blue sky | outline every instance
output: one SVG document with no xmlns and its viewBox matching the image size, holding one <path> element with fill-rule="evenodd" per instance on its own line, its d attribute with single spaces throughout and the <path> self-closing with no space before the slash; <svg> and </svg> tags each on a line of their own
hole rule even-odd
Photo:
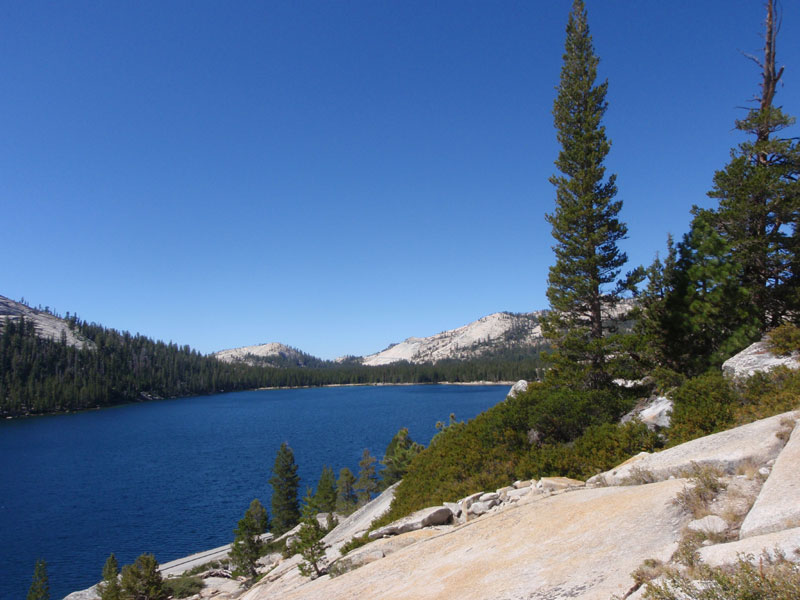
<svg viewBox="0 0 800 600">
<path fill-rule="evenodd" d="M 194 347 L 203 352 L 271 341 L 287 343 L 324 358 L 374 352 L 412 335 L 431 335 L 499 310 L 523 312 L 547 307 L 545 291 L 553 241 L 543 215 L 553 209 L 554 191 L 549 181 L 558 149 L 551 113 L 560 67 L 569 1 L 381 1 L 193 2 L 0 2 L 0 253 L 0 294 L 74 313 L 90 321 Z M 606 167 L 617 174 L 630 266 L 650 263 L 670 232 L 679 237 L 687 228 L 691 205 L 712 206 L 706 196 L 715 170 L 723 167 L 740 137 L 732 127 L 758 89 L 759 70 L 739 52 L 760 53 L 764 9 L 758 0 L 646 1 L 587 2 L 601 77 L 609 80 L 607 132 L 613 144 Z M 786 71 L 775 101 L 790 114 L 800 114 L 800 0 L 784 0 L 777 54 Z"/>
</svg>

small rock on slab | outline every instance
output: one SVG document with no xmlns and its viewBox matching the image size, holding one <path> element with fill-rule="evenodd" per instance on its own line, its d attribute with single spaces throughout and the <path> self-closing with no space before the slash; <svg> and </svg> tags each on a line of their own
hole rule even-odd
<svg viewBox="0 0 800 600">
<path fill-rule="evenodd" d="M 786 445 L 780 453 L 753 506 L 742 524 L 740 531 L 740 539 L 781 530 L 800 524 L 800 467 L 800 426 L 796 425 Z"/>
<path fill-rule="evenodd" d="M 499 499 L 499 494 L 495 492 L 490 492 L 484 494 L 479 497 L 478 501 L 481 502 L 488 502 L 490 501 Z"/>
<path fill-rule="evenodd" d="M 398 520 L 384 527 L 377 529 L 369 534 L 369 538 L 373 540 L 388 535 L 395 535 L 412 531 L 435 525 L 442 525 L 452 520 L 453 514 L 449 507 L 439 506 L 422 509 L 408 516 Z"/>
<path fill-rule="evenodd" d="M 728 527 L 728 523 L 723 519 L 716 515 L 710 515 L 700 519 L 694 520 L 688 523 L 688 529 L 695 532 L 701 532 L 709 534 L 720 534 L 726 531 Z"/>
<path fill-rule="evenodd" d="M 556 491 L 574 487 L 581 487 L 585 486 L 585 482 L 565 477 L 543 477 L 537 484 L 537 488 L 541 489 L 544 491 Z"/>
<path fill-rule="evenodd" d="M 513 487 L 517 489 L 528 488 L 536 484 L 536 480 L 532 480 L 520 481 L 518 480 L 513 483 Z"/>
<path fill-rule="evenodd" d="M 493 507 L 500 503 L 496 498 L 491 500 L 482 502 L 475 502 L 469 507 L 468 513 L 477 516 L 479 516 L 489 511 Z"/>
</svg>

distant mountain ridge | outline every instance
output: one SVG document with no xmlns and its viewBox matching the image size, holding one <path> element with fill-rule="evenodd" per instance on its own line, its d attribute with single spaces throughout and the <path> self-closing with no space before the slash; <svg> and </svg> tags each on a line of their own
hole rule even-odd
<svg viewBox="0 0 800 600">
<path fill-rule="evenodd" d="M 510 353 L 536 355 L 545 343 L 539 320 L 546 310 L 529 313 L 500 312 L 489 315 L 461 327 L 426 337 L 410 337 L 399 343 L 392 344 L 384 350 L 362 357 L 347 356 L 331 361 L 325 361 L 283 344 L 270 343 L 225 350 L 213 353 L 217 359 L 227 362 L 241 362 L 246 364 L 282 367 L 291 366 L 333 366 L 344 364 L 362 364 L 366 366 L 381 366 L 404 361 L 414 364 L 433 363 L 444 360 L 469 360 L 506 356 Z"/>
<path fill-rule="evenodd" d="M 406 361 L 417 364 L 442 360 L 469 360 L 501 354 L 513 349 L 537 349 L 544 341 L 539 320 L 544 310 L 531 313 L 518 313 L 498 312 L 481 318 L 464 326 L 427 337 L 410 337 L 379 352 L 364 357 L 361 362 L 368 366 L 379 366 L 401 361 Z"/>
<path fill-rule="evenodd" d="M 233 363 L 239 362 L 255 366 L 267 366 L 279 368 L 284 367 L 304 367 L 319 366 L 325 363 L 323 360 L 281 343 L 273 342 L 219 351 L 211 355 L 224 362 Z"/>
</svg>

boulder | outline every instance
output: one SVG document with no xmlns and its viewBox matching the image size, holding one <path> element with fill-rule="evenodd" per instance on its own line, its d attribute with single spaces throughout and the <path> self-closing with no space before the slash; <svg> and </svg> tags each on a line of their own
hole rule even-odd
<svg viewBox="0 0 800 600">
<path fill-rule="evenodd" d="M 664 396 L 660 396 L 651 399 L 635 408 L 620 419 L 622 423 L 637 419 L 643 423 L 650 429 L 654 429 L 658 427 L 669 427 L 673 404 L 672 400 Z"/>
<path fill-rule="evenodd" d="M 769 351 L 766 341 L 759 341 L 749 346 L 723 363 L 722 367 L 723 373 L 727 376 L 735 378 L 747 378 L 758 372 L 769 371 L 777 367 L 782 366 L 792 369 L 800 368 L 800 363 L 796 352 L 789 356 L 778 356 Z"/>
<path fill-rule="evenodd" d="M 760 465 L 777 456 L 783 447 L 783 442 L 775 435 L 783 429 L 781 422 L 788 418 L 795 418 L 796 412 L 788 412 L 722 432 L 701 438 L 653 454 L 641 453 L 611 470 L 589 479 L 589 483 L 602 483 L 606 485 L 621 485 L 637 479 L 637 474 L 647 475 L 647 479 L 657 481 L 668 479 L 672 476 L 679 476 L 692 468 L 692 463 L 715 466 L 728 473 L 734 473 L 739 465 L 746 463 Z"/>
<path fill-rule="evenodd" d="M 478 499 L 479 502 L 487 502 L 500 499 L 500 494 L 496 492 L 487 492 L 480 496 Z"/>
<path fill-rule="evenodd" d="M 467 513 L 472 515 L 477 516 L 484 514 L 499 503 L 499 499 L 493 499 L 486 501 L 480 501 L 472 503 Z"/>
<path fill-rule="evenodd" d="M 699 556 L 704 563 L 714 567 L 718 566 L 735 564 L 741 556 L 758 565 L 759 559 L 765 551 L 775 558 L 776 551 L 782 553 L 786 559 L 795 562 L 800 562 L 800 555 L 796 551 L 800 546 L 800 527 L 750 537 L 732 542 L 710 546 L 699 549 Z"/>
<path fill-rule="evenodd" d="M 543 477 L 537 484 L 537 488 L 543 491 L 557 491 L 577 487 L 581 487 L 585 486 L 585 482 L 582 481 L 564 477 Z"/>
<path fill-rule="evenodd" d="M 458 517 L 461 515 L 462 511 L 461 505 L 457 503 L 448 502 L 444 502 L 442 505 L 450 509 L 454 517 Z"/>
<path fill-rule="evenodd" d="M 740 539 L 772 532 L 800 525 L 800 426 L 796 425 L 786 445 L 778 456 L 753 506 L 742 524 L 740 531 Z"/>
<path fill-rule="evenodd" d="M 390 535 L 395 535 L 416 530 L 435 525 L 442 525 L 447 523 L 452 519 L 453 514 L 449 507 L 441 506 L 436 506 L 422 509 L 408 516 L 398 520 L 374 531 L 369 534 L 369 538 L 373 540 Z"/>
<path fill-rule="evenodd" d="M 507 395 L 507 398 L 515 398 L 518 394 L 526 392 L 528 387 L 528 382 L 525 380 L 520 380 L 513 384 Z"/>
<path fill-rule="evenodd" d="M 468 496 L 459 501 L 459 503 L 464 509 L 468 509 L 471 504 L 479 499 L 485 492 L 481 491 Z"/>
<path fill-rule="evenodd" d="M 538 483 L 534 480 L 531 480 L 521 481 L 518 480 L 513 483 L 513 487 L 517 489 L 527 488 Z"/>
<path fill-rule="evenodd" d="M 716 515 L 711 515 L 689 522 L 687 526 L 690 531 L 711 534 L 722 534 L 727 530 L 728 524 L 724 519 Z"/>
</svg>

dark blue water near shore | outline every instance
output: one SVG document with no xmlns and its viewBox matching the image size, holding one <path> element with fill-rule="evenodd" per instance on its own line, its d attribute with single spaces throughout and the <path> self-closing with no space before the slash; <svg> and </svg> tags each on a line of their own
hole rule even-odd
<svg viewBox="0 0 800 600">
<path fill-rule="evenodd" d="M 380 458 L 393 434 L 404 425 L 415 440 L 427 444 L 435 433 L 435 421 L 447 421 L 450 413 L 465 421 L 505 398 L 506 386 L 397 386 L 253 391 L 129 405 L 97 411 L 0 422 L 0 566 L 0 599 L 25 598 L 37 557 L 47 560 L 52 599 L 96 583 L 109 552 L 114 552 L 121 564 L 132 562 L 141 552 L 153 552 L 160 563 L 230 542 L 235 524 L 255 496 L 269 507 L 270 489 L 267 482 L 279 443 L 287 441 L 294 451 L 303 485 L 315 485 L 323 465 L 355 470 L 363 448 Z"/>
</svg>

